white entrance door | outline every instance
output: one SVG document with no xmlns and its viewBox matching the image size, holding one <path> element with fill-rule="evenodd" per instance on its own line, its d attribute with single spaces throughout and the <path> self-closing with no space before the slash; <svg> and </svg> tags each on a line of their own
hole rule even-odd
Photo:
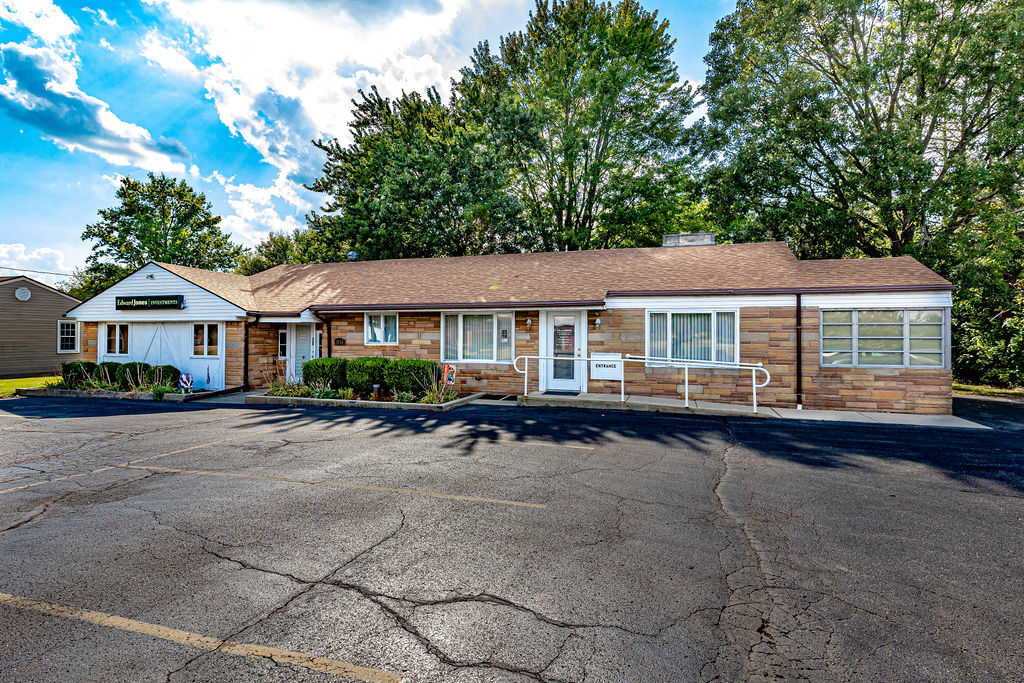
<svg viewBox="0 0 1024 683">
<path fill-rule="evenodd" d="M 583 375 L 586 363 L 577 359 L 583 357 L 585 348 L 585 329 L 582 324 L 582 312 L 548 312 L 547 317 L 546 330 L 548 354 L 557 358 L 546 362 L 546 386 L 547 390 L 566 391 L 581 391 L 583 386 Z"/>
<path fill-rule="evenodd" d="M 313 324 L 294 324 L 291 336 L 292 340 L 291 359 L 292 367 L 290 373 L 295 382 L 302 382 L 302 370 L 303 364 L 312 358 L 313 342 Z"/>
</svg>

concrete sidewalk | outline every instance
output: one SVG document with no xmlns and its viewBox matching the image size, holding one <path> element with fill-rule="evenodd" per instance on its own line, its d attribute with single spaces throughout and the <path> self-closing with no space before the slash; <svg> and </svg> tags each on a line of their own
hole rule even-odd
<svg viewBox="0 0 1024 683">
<path fill-rule="evenodd" d="M 851 422 L 877 424 L 942 427 L 972 429 L 990 429 L 984 425 L 952 415 L 926 415 L 874 412 L 780 408 L 758 406 L 756 414 L 750 404 L 742 405 L 696 400 L 691 400 L 688 408 L 682 400 L 660 397 L 626 395 L 626 402 L 619 402 L 618 395 L 606 394 L 584 393 L 576 395 L 564 395 L 532 392 L 527 396 L 518 396 L 517 404 L 523 406 L 569 407 L 608 410 L 629 410 L 651 412 L 726 415 L 801 420 Z"/>
</svg>

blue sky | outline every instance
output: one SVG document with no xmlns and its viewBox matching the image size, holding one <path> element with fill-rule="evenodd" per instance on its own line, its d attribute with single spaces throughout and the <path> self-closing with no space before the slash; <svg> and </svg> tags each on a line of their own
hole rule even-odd
<svg viewBox="0 0 1024 683">
<path fill-rule="evenodd" d="M 436 85 L 444 89 L 480 39 L 496 43 L 500 35 L 522 28 L 534 3 L 521 0 L 155 0 L 75 4 L 37 0 L 0 0 L 0 225 L 0 276 L 16 273 L 3 267 L 65 272 L 83 264 L 91 246 L 79 239 L 84 226 L 95 220 L 97 210 L 115 204 L 114 190 L 121 176 L 143 177 L 148 170 L 183 177 L 206 195 L 237 242 L 250 246 L 271 230 L 291 230 L 304 224 L 304 215 L 323 200 L 301 187 L 318 174 L 322 157 L 309 140 L 326 137 L 349 140 L 347 124 L 355 91 L 376 84 L 385 96 Z M 732 10 L 733 2 L 647 2 L 643 5 L 669 20 L 681 77 L 700 82 L 709 34 L 716 20 Z M 60 276 L 28 274 L 53 284 Z"/>
</svg>

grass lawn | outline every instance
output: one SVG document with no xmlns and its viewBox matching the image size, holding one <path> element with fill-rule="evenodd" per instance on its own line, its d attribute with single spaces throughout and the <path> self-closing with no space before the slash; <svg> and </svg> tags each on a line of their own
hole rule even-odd
<svg viewBox="0 0 1024 683">
<path fill-rule="evenodd" d="M 1017 388 L 1011 389 L 982 385 L 973 385 L 954 382 L 953 385 L 954 392 L 968 394 L 987 396 L 994 396 L 1024 399 L 1024 388 Z"/>
<path fill-rule="evenodd" d="M 59 376 L 45 376 L 43 377 L 15 378 L 16 379 L 0 379 L 0 397 L 7 397 L 13 395 L 16 388 L 32 388 L 41 387 L 53 381 L 61 380 Z"/>
</svg>

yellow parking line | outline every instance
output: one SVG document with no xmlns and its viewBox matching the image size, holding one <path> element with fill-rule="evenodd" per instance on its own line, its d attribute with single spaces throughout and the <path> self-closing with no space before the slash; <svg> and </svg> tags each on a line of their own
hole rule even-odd
<svg viewBox="0 0 1024 683">
<path fill-rule="evenodd" d="M 227 438 L 207 443 L 184 448 L 168 452 L 129 461 L 125 464 L 130 465 L 178 454 L 231 441 L 276 431 L 276 429 L 268 429 Z M 64 481 L 123 467 L 119 465 L 106 466 L 85 472 L 21 485 L 6 489 L 0 491 L 0 495 L 60 481 Z"/>
<path fill-rule="evenodd" d="M 59 605 L 4 593 L 0 593 L 0 604 L 124 631 L 138 633 L 203 650 L 259 659 L 268 659 L 326 673 L 339 675 L 371 683 L 400 683 L 404 677 L 394 673 L 356 665 L 332 659 L 271 647 L 220 639 L 100 612 Z"/>
<path fill-rule="evenodd" d="M 387 487 L 327 481 L 318 481 L 284 477 L 279 476 L 169 468 L 152 466 L 124 465 L 118 467 L 129 469 L 136 469 L 159 472 L 219 477 L 247 479 L 255 479 L 320 486 L 416 495 L 445 499 L 473 502 L 491 503 L 540 509 L 545 509 L 547 505 L 503 499 L 440 493 L 406 488 Z"/>
</svg>

